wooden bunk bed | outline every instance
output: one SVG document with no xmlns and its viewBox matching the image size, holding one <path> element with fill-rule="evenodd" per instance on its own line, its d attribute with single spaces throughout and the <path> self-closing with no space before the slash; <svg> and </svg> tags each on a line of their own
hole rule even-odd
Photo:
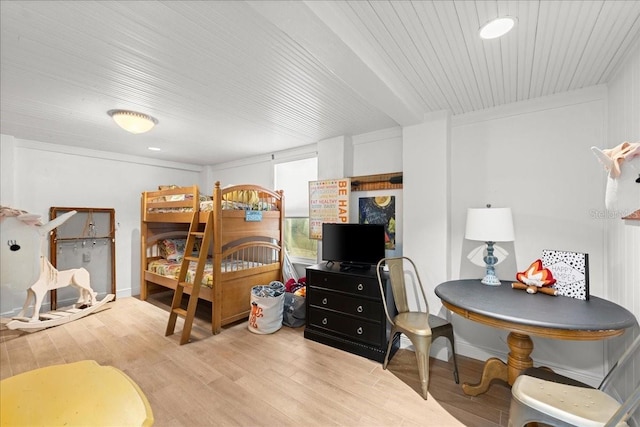
<svg viewBox="0 0 640 427">
<path fill-rule="evenodd" d="M 186 238 L 194 213 L 198 212 L 200 223 L 205 223 L 210 212 L 213 216 L 213 237 L 210 273 L 203 279 L 198 298 L 212 303 L 212 332 L 217 335 L 223 325 L 247 318 L 250 312 L 250 291 L 253 286 L 267 284 L 275 280 L 282 280 L 282 270 L 284 259 L 284 198 L 281 191 L 274 191 L 255 185 L 240 185 L 224 188 L 216 181 L 212 197 L 206 200 L 200 194 L 197 186 L 164 188 L 156 191 L 143 192 L 141 200 L 141 299 L 146 300 L 149 294 L 163 288 L 176 289 L 178 273 L 175 264 L 180 267 L 180 262 L 171 263 L 167 256 L 166 245 Z M 184 293 L 191 294 L 191 288 L 187 287 Z"/>
</svg>

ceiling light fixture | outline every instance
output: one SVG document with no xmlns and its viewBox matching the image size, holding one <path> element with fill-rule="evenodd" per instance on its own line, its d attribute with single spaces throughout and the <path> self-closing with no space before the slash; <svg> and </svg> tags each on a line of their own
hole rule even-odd
<svg viewBox="0 0 640 427">
<path fill-rule="evenodd" d="M 109 110 L 107 113 L 120 127 L 129 132 L 135 134 L 145 133 L 153 128 L 159 121 L 153 117 L 146 114 L 128 110 L 123 110 L 115 109 L 113 110 Z"/>
<path fill-rule="evenodd" d="M 504 35 L 510 31 L 515 25 L 515 18 L 506 16 L 493 19 L 482 26 L 479 31 L 479 34 L 482 39 L 492 39 L 500 37 Z"/>
</svg>

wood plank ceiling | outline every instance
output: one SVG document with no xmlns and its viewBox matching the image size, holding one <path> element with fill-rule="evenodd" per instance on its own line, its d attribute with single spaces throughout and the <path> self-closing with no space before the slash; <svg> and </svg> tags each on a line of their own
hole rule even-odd
<svg viewBox="0 0 640 427">
<path fill-rule="evenodd" d="M 535 1 L 531 0 L 451 1 L 109 1 L 4 1 L 0 2 L 0 132 L 16 138 L 201 165 L 213 164 L 274 152 L 341 135 L 355 135 L 392 127 L 419 123 L 426 113 L 445 109 L 456 115 L 609 82 L 640 35 L 640 1 Z M 105 112 L 116 107 L 150 113 L 160 121 L 148 134 L 130 135 L 115 126 Z M 491 18 L 504 15 L 517 17 L 516 28 L 502 39 L 483 41 L 476 35 L 479 27 Z M 161 152 L 148 152 L 147 146 L 161 147 Z"/>
</svg>

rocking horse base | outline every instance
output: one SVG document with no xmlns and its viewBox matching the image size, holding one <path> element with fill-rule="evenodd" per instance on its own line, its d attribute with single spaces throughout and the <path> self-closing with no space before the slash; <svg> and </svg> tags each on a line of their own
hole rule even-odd
<svg viewBox="0 0 640 427">
<path fill-rule="evenodd" d="M 103 299 L 90 306 L 83 308 L 79 308 L 71 307 L 40 314 L 40 320 L 31 322 L 31 318 L 23 317 L 16 317 L 11 321 L 6 324 L 6 327 L 11 330 L 19 329 L 24 330 L 43 329 L 56 326 L 76 320 L 86 316 L 94 312 L 101 307 L 115 298 L 115 294 L 107 294 Z"/>
</svg>

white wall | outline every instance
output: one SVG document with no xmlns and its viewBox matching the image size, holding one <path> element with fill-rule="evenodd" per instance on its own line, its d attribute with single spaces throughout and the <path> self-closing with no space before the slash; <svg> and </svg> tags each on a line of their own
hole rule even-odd
<svg viewBox="0 0 640 427">
<path fill-rule="evenodd" d="M 48 221 L 49 207 L 90 207 L 115 209 L 116 231 L 116 275 L 117 297 L 138 295 L 140 287 L 140 192 L 156 189 L 159 184 L 192 185 L 199 182 L 201 167 L 126 156 L 119 156 L 108 153 L 54 145 L 38 142 L 19 140 L 3 134 L 0 154 L 2 161 L 1 204 L 40 214 L 44 222 Z M 15 314 L 23 304 L 26 293 L 15 294 L 2 288 L 0 313 L 4 316 Z"/>
<path fill-rule="evenodd" d="M 607 298 L 627 308 L 638 317 L 640 313 L 640 221 L 621 220 L 617 218 L 607 218 L 602 220 L 606 225 L 606 263 L 605 276 L 607 284 Z M 609 85 L 608 129 L 606 142 L 603 147 L 613 147 L 624 141 L 635 142 L 640 141 L 640 40 L 638 40 L 626 62 L 614 77 Z M 637 328 L 609 345 L 609 362 L 613 363 L 617 358 L 622 347 L 629 345 L 633 337 L 639 333 Z M 625 372 L 626 384 L 620 389 L 626 388 L 627 393 L 636 385 L 640 374 L 640 364 L 636 364 L 631 371 Z M 640 425 L 640 414 L 636 411 L 634 419 L 636 425 Z M 601 179 L 605 179 L 604 172 Z"/>
<path fill-rule="evenodd" d="M 601 220 L 606 224 L 607 238 L 607 264 L 606 277 L 609 284 L 607 291 L 608 298 L 626 307 L 637 315 L 640 314 L 640 257 L 640 221 L 623 221 L 618 218 L 608 218 Z M 608 131 L 606 141 L 601 148 L 611 148 L 625 141 L 634 142 L 640 142 L 640 40 L 639 40 L 624 66 L 616 75 L 609 86 Z M 605 181 L 606 173 L 602 169 L 600 180 Z M 599 208 L 605 209 L 602 203 Z M 635 260 L 629 263 L 624 260 Z"/>
<path fill-rule="evenodd" d="M 451 242 L 452 278 L 473 277 L 466 255 L 476 244 L 463 239 L 467 207 L 483 207 L 487 202 L 496 207 L 512 207 L 516 241 L 503 246 L 511 253 L 497 271 L 499 276 L 509 282 L 541 255 L 543 249 L 554 249 L 589 253 L 590 293 L 605 298 L 604 261 L 604 224 L 593 217 L 593 210 L 602 205 L 604 198 L 604 185 L 601 179 L 601 168 L 590 150 L 591 145 L 602 145 L 606 127 L 606 87 L 599 86 L 453 118 L 452 126 L 451 169 L 451 209 L 452 227 Z M 537 364 L 548 366 L 597 385 L 597 378 L 603 375 L 604 342 L 570 342 L 532 337 L 534 344 L 533 358 Z M 507 332 L 476 324 L 454 315 L 458 349 L 463 353 L 479 358 L 494 355 L 505 358 Z M 478 270 L 475 278 L 483 272 Z"/>
<path fill-rule="evenodd" d="M 304 158 L 308 158 L 317 154 L 317 144 L 312 144 L 281 152 L 276 152 L 269 155 L 256 156 L 233 162 L 222 163 L 212 166 L 206 167 L 203 174 L 204 186 L 212 189 L 215 182 L 220 181 L 222 187 L 231 185 L 248 184 L 256 184 L 268 188 L 278 190 L 274 188 L 274 164 L 283 162 L 296 160 Z"/>
<path fill-rule="evenodd" d="M 368 175 L 390 173 L 403 171 L 403 131 L 401 127 L 397 127 L 374 132 L 353 136 L 353 172 L 350 176 L 364 176 Z"/>
<path fill-rule="evenodd" d="M 403 128 L 403 175 L 404 211 L 402 219 L 405 232 L 403 254 L 416 262 L 428 299 L 430 310 L 435 313 L 439 311 L 440 302 L 433 291 L 438 284 L 448 280 L 449 252 L 449 176 L 450 116 L 448 112 L 439 112 L 426 117 L 425 123 Z"/>
</svg>

